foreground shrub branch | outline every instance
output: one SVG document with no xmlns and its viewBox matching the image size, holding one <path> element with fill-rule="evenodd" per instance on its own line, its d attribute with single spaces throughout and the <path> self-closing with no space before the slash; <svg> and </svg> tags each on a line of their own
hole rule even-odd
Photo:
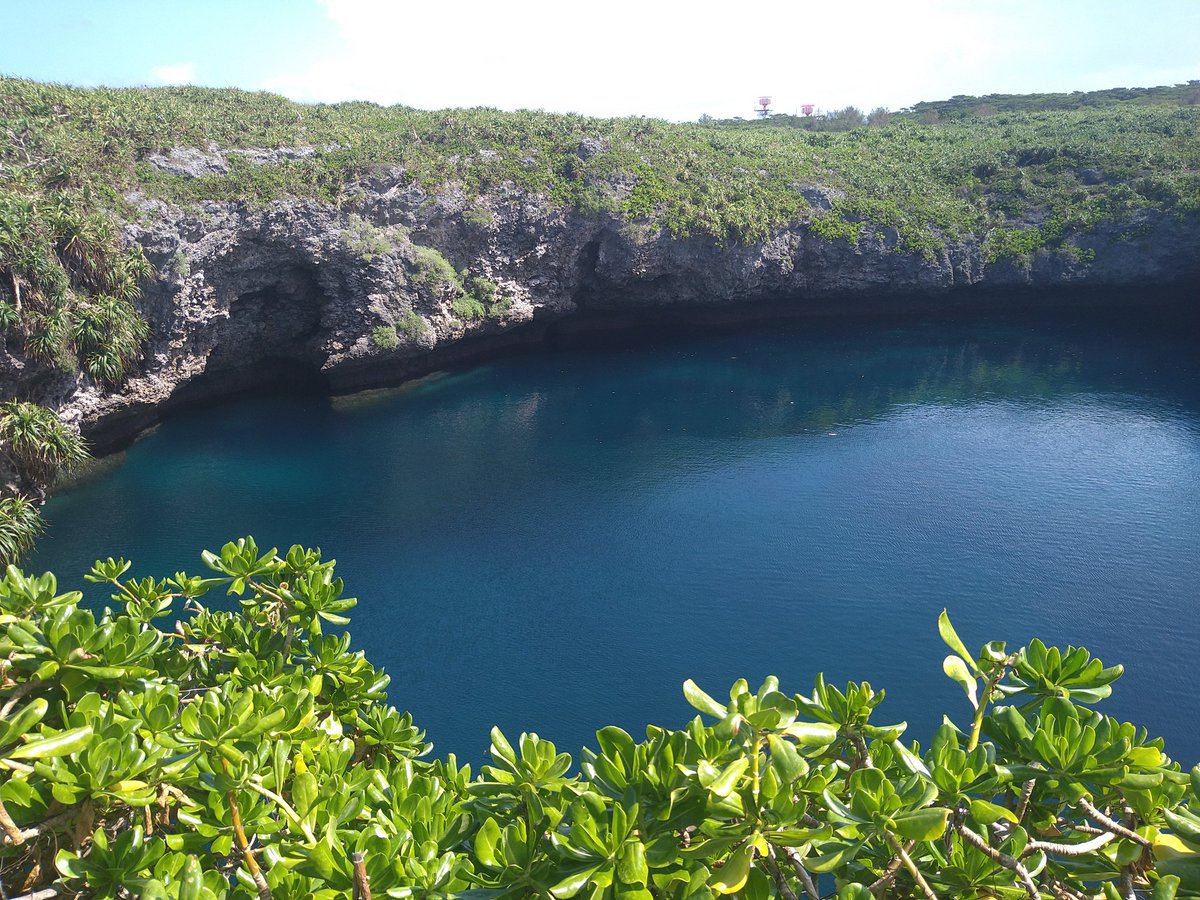
<svg viewBox="0 0 1200 900">
<path fill-rule="evenodd" d="M 513 742 L 494 728 L 488 764 L 475 774 L 452 755 L 436 760 L 411 718 L 387 704 L 388 677 L 325 625 L 345 626 L 354 601 L 317 549 L 261 550 L 249 537 L 202 556 L 207 574 L 133 578 L 127 560 L 98 561 L 85 580 L 109 588 L 112 606 L 98 616 L 76 591 L 60 592 L 56 577 L 7 570 L 0 587 L 0 887 L 6 897 L 272 898 L 413 897 L 682 900 L 718 897 L 863 900 L 890 898 L 1200 898 L 1200 768 L 1186 772 L 1166 755 L 1161 739 L 1095 711 L 1121 673 L 1078 648 L 1048 648 L 1036 639 L 1013 653 L 996 641 L 971 654 L 943 612 L 937 628 L 951 651 L 942 669 L 962 687 L 970 708 L 964 730 L 947 719 L 925 747 L 905 738 L 906 726 L 876 721 L 884 693 L 863 682 L 835 688 L 818 676 L 810 694 L 785 694 L 773 677 L 754 690 L 742 679 L 720 701 L 688 680 L 684 697 L 701 714 L 680 731 L 649 726 L 642 742 L 610 725 L 574 760 L 531 733 Z M 234 597 L 237 612 L 209 608 L 201 599 L 216 590 Z"/>
</svg>

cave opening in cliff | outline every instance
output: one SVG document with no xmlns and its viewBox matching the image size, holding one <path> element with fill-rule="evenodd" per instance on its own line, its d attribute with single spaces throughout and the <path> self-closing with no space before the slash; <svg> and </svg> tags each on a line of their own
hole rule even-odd
<svg viewBox="0 0 1200 900">
<path fill-rule="evenodd" d="M 272 274 L 272 278 L 258 287 L 240 293 L 230 305 L 228 318 L 223 322 L 208 358 L 204 373 L 180 389 L 172 399 L 179 403 L 192 403 L 263 389 L 301 392 L 323 391 L 328 387 L 321 370 L 327 356 L 321 344 L 322 314 L 327 305 L 327 297 L 311 268 L 295 266 Z"/>
</svg>

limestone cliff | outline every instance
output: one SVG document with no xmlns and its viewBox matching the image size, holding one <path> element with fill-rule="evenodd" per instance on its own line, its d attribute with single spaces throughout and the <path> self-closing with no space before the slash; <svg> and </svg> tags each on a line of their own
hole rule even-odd
<svg viewBox="0 0 1200 900">
<path fill-rule="evenodd" d="M 126 240 L 140 244 L 158 272 L 140 305 L 153 330 L 142 365 L 117 389 L 106 389 L 79 376 L 53 375 L 6 353 L 4 378 L 21 393 L 39 397 L 78 425 L 100 451 L 130 439 L 170 407 L 258 386 L 266 381 L 312 377 L 334 392 L 394 383 L 464 358 L 544 337 L 548 330 L 577 322 L 595 326 L 618 320 L 627 325 L 652 314 L 744 316 L 834 313 L 870 309 L 902 310 L 1002 302 L 1033 289 L 1140 287 L 1149 303 L 1157 292 L 1200 281 L 1200 232 L 1195 221 L 1160 212 L 1077 239 L 1072 250 L 986 262 L 979 235 L 947 242 L 945 251 L 931 257 L 902 251 L 888 228 L 865 228 L 857 241 L 822 238 L 800 222 L 758 243 L 722 245 L 708 237 L 673 239 L 668 233 L 603 214 L 587 215 L 513 190 L 470 200 L 454 189 L 430 196 L 395 171 L 355 184 L 341 207 L 314 201 L 279 202 L 262 208 L 210 201 L 189 210 L 137 197 L 142 219 L 126 226 Z M 180 152 L 155 164 L 203 170 L 209 156 Z M 810 185 L 804 192 L 817 211 L 828 202 L 828 191 Z M 471 295 L 471 280 L 489 287 L 483 302 Z"/>
</svg>

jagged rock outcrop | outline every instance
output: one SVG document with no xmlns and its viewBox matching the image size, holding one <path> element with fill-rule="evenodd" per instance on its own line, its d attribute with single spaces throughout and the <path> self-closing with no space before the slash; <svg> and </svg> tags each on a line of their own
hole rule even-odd
<svg viewBox="0 0 1200 900">
<path fill-rule="evenodd" d="M 430 197 L 394 171 L 351 186 L 338 206 L 310 201 L 282 202 L 260 209 L 211 202 L 191 211 L 141 199 L 142 220 L 126 227 L 127 240 L 140 243 L 161 277 L 146 288 L 142 308 L 153 329 L 142 366 L 117 390 L 107 390 L 82 379 L 25 371 L 21 361 L 7 356 L 5 380 L 22 382 L 80 426 L 101 450 L 127 440 L 172 406 L 285 379 L 311 376 L 337 392 L 394 382 L 508 344 L 535 340 L 566 322 L 632 321 L 648 313 L 705 311 L 729 316 L 946 305 L 995 301 L 1003 291 L 1076 287 L 1161 287 L 1200 282 L 1200 226 L 1160 212 L 1079 238 L 1078 251 L 986 262 L 979 235 L 952 241 L 933 259 L 901 251 L 891 229 L 865 229 L 857 243 L 821 238 L 802 222 L 754 245 L 721 245 L 706 237 L 679 239 L 645 225 L 572 211 L 514 191 L 472 200 L 452 189 Z M 201 175 L 224 163 L 213 149 L 175 152 L 156 162 L 167 169 Z M 471 279 L 495 286 L 486 302 L 471 303 Z M 814 210 L 828 204 L 827 195 L 810 186 Z"/>
</svg>

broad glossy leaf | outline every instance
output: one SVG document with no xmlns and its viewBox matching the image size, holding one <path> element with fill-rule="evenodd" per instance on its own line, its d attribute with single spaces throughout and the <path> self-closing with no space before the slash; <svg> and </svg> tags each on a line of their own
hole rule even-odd
<svg viewBox="0 0 1200 900">
<path fill-rule="evenodd" d="M 1174 875 L 1168 875 L 1161 878 L 1155 885 L 1151 893 L 1151 900 L 1174 900 L 1180 885 L 1181 881 L 1179 877 Z"/>
<path fill-rule="evenodd" d="M 895 824 L 896 833 L 909 840 L 930 841 L 937 839 L 945 832 L 950 810 L 943 808 L 932 807 L 921 809 L 901 812 L 894 815 L 892 819 Z"/>
<path fill-rule="evenodd" d="M 729 856 L 722 867 L 714 871 L 708 883 L 711 888 L 718 894 L 730 894 L 741 890 L 745 885 L 749 875 L 753 851 L 749 845 L 744 845 Z"/>
<path fill-rule="evenodd" d="M 758 868 L 752 867 L 750 871 L 745 885 L 741 894 L 742 900 L 771 900 L 774 892 L 771 880 L 767 874 Z"/>
<path fill-rule="evenodd" d="M 726 705 L 721 704 L 697 686 L 693 679 L 687 679 L 683 684 L 684 696 L 688 703 L 701 712 L 722 719 L 727 715 L 728 710 Z"/>
<path fill-rule="evenodd" d="M 1161 861 L 1155 867 L 1161 876 L 1173 876 L 1179 879 L 1178 889 L 1188 892 L 1200 892 L 1200 854 L 1194 854 Z"/>
<path fill-rule="evenodd" d="M 782 784 L 790 784 L 810 770 L 807 762 L 790 742 L 776 735 L 768 735 L 768 744 L 771 755 L 770 766 L 774 768 Z"/>
<path fill-rule="evenodd" d="M 574 897 L 586 886 L 589 881 L 600 869 L 599 865 L 584 868 L 571 873 L 550 888 L 550 893 L 561 900 L 567 900 Z"/>
<path fill-rule="evenodd" d="M 795 739 L 800 746 L 808 748 L 823 748 L 837 740 L 838 728 L 832 724 L 820 723 L 796 722 L 783 729 L 780 733 Z"/>
<path fill-rule="evenodd" d="M 484 822 L 475 835 L 474 844 L 475 855 L 482 864 L 495 868 L 500 866 L 496 853 L 497 848 L 501 840 L 501 829 L 495 820 L 489 817 Z"/>
<path fill-rule="evenodd" d="M 973 657 L 967 650 L 964 644 L 957 634 L 950 621 L 947 610 L 943 609 L 938 618 L 938 631 L 944 643 L 959 656 L 972 672 L 979 674 L 979 669 Z"/>
<path fill-rule="evenodd" d="M 977 682 L 967 665 L 960 657 L 953 655 L 947 655 L 943 662 L 943 672 L 961 686 L 973 708 L 978 708 Z"/>
<path fill-rule="evenodd" d="M 38 740 L 32 741 L 8 753 L 9 757 L 16 759 L 44 759 L 65 756 L 83 749 L 90 743 L 93 737 L 93 725 L 88 725 L 64 731 Z"/>
<path fill-rule="evenodd" d="M 627 885 L 646 885 L 649 874 L 644 845 L 638 840 L 633 840 L 625 844 L 620 853 L 617 863 L 617 876 L 620 882 Z"/>
<path fill-rule="evenodd" d="M 977 822 L 986 825 L 990 825 L 1002 819 L 1016 824 L 1018 820 L 1015 814 L 1007 808 L 991 802 L 978 799 L 972 799 L 969 804 L 971 817 Z"/>
<path fill-rule="evenodd" d="M 805 858 L 804 863 L 805 867 L 811 871 L 822 874 L 832 872 L 852 861 L 862 847 L 861 843 L 844 843 L 842 844 L 826 845 L 827 849 L 823 853 Z"/>
</svg>

